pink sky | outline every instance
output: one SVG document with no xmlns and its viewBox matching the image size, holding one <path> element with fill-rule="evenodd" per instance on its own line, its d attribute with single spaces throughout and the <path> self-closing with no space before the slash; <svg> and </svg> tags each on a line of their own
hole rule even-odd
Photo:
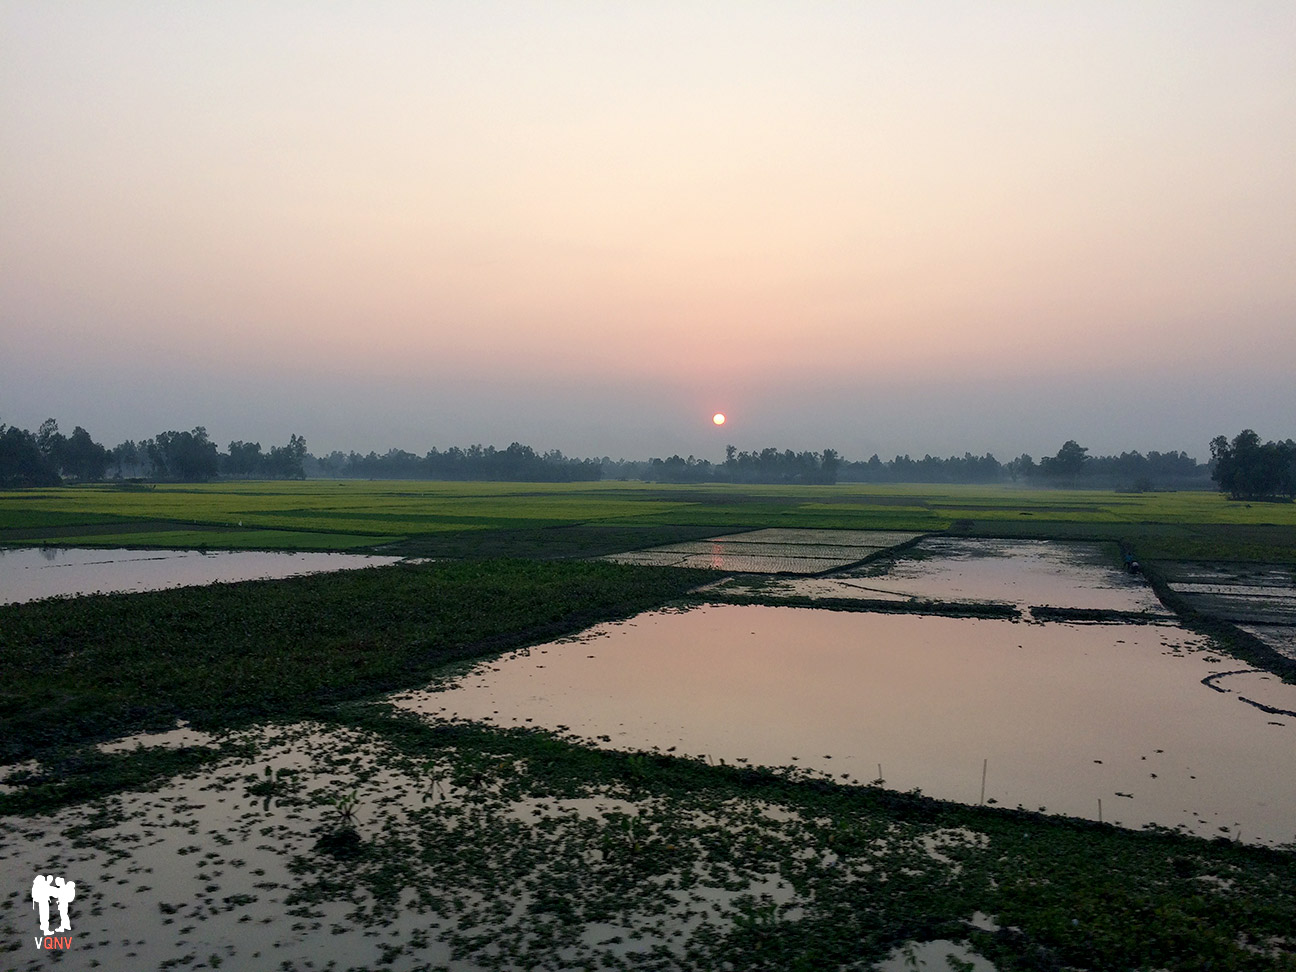
<svg viewBox="0 0 1296 972">
<path fill-rule="evenodd" d="M 388 3 L 4 3 L 0 15 L 0 421 L 33 427 L 50 414 L 109 443 L 204 423 L 219 442 L 306 435 L 313 451 L 522 441 L 579 455 L 721 454 L 724 446 L 835 447 L 847 454 L 1053 451 L 1068 437 L 1102 451 L 1181 448 L 1204 457 L 1209 436 L 1251 426 L 1267 437 L 1296 434 L 1296 7 L 1290 3 Z M 722 431 L 709 423 L 718 408 L 732 417 Z"/>
</svg>

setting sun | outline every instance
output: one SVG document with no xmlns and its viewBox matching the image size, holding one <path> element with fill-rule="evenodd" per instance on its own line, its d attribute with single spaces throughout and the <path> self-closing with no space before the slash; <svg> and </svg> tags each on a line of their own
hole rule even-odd
<svg viewBox="0 0 1296 972">
<path fill-rule="evenodd" d="M 712 419 L 713 423 L 717 426 L 723 425 L 726 420 L 726 416 L 722 413 L 716 413 Z"/>
</svg>

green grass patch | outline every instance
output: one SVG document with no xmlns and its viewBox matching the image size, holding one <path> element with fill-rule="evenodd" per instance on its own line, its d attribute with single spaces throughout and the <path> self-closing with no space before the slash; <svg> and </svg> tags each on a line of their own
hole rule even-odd
<svg viewBox="0 0 1296 972">
<path fill-rule="evenodd" d="M 274 542 L 258 535 L 261 530 L 290 531 L 314 537 L 337 537 L 331 549 L 354 549 L 361 536 L 368 542 L 427 541 L 429 547 L 470 550 L 475 542 L 501 551 L 511 539 L 522 552 L 538 549 L 538 531 L 566 527 L 635 529 L 642 534 L 673 529 L 723 532 L 770 527 L 935 531 L 946 530 L 977 535 L 1123 539 L 1139 535 L 1149 544 L 1147 557 L 1188 556 L 1211 543 L 1224 544 L 1224 554 L 1253 559 L 1276 554 L 1296 562 L 1296 504 L 1237 504 L 1214 492 L 1130 493 L 1030 489 L 998 486 L 865 485 L 805 486 L 674 485 L 620 482 L 555 484 L 332 481 L 234 482 L 124 490 L 107 485 L 0 492 L 0 542 L 12 542 L 8 531 L 50 528 L 42 538 L 59 543 L 57 530 L 100 525 L 114 518 L 167 524 L 164 530 L 199 529 L 245 530 L 236 542 L 259 550 Z M 606 549 L 585 536 L 570 544 L 572 552 Z M 440 537 L 496 530 L 495 539 Z"/>
<path fill-rule="evenodd" d="M 596 562 L 538 562 L 512 560 L 446 564 L 398 565 L 270 581 L 255 581 L 122 595 L 95 595 L 0 607 L 0 665 L 6 676 L 0 688 L 0 756 L 11 762 L 50 747 L 150 728 L 168 728 L 181 717 L 202 728 L 247 724 L 254 719 L 308 714 L 327 704 L 420 684 L 447 662 L 550 639 L 610 618 L 628 616 L 672 599 L 717 574 L 665 568 L 648 569 Z"/>
</svg>

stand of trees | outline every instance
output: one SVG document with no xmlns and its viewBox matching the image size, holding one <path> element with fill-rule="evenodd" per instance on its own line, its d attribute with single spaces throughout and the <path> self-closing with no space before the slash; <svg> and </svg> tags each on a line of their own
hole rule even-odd
<svg viewBox="0 0 1296 972">
<path fill-rule="evenodd" d="M 94 442 L 84 428 L 77 426 L 71 436 L 63 436 L 55 419 L 47 419 L 35 434 L 25 430 L 0 424 L 0 484 L 6 488 L 57 485 L 67 478 L 80 481 L 102 480 L 109 462 L 108 452 L 103 446 Z"/>
<path fill-rule="evenodd" d="M 1069 439 L 1054 456 L 1042 458 L 1038 463 L 1026 453 L 1003 464 L 990 453 L 980 456 L 970 454 L 944 459 L 928 455 L 916 460 L 904 455 L 883 462 L 876 454 L 865 462 L 847 462 L 842 464 L 840 475 L 842 481 L 874 483 L 983 483 L 1026 482 L 1034 485 L 1139 490 L 1182 488 L 1209 488 L 1209 468 L 1183 452 L 1124 452 L 1117 456 L 1091 457 L 1087 448 Z"/>
<path fill-rule="evenodd" d="M 222 454 L 201 425 L 190 431 L 167 431 L 140 442 L 128 440 L 108 449 L 94 441 L 84 428 L 77 426 L 69 437 L 60 433 L 56 419 L 47 419 L 36 433 L 0 423 L 0 487 L 13 488 L 58 485 L 64 482 L 95 482 L 107 479 L 145 478 L 159 481 L 204 482 L 221 475 L 263 478 L 304 478 L 304 462 L 307 456 L 305 439 L 292 434 L 288 444 L 262 455 L 259 443 L 231 443 L 229 454 Z"/>
<path fill-rule="evenodd" d="M 602 463 L 602 477 L 606 479 L 638 479 L 655 482 L 694 483 L 711 482 L 789 484 L 831 484 L 836 482 L 841 461 L 835 450 L 793 452 L 767 448 L 758 452 L 740 452 L 730 444 L 726 449 L 726 460 L 719 464 L 690 455 L 686 459 L 674 454 L 667 459 L 653 458 L 646 461 L 615 461 L 605 458 Z"/>
<path fill-rule="evenodd" d="M 521 481 L 540 482 L 596 481 L 602 477 L 600 460 L 567 458 L 558 449 L 540 454 L 530 447 L 514 442 L 501 451 L 489 446 L 473 445 L 466 448 L 453 447 L 443 452 L 434 448 L 422 457 L 400 449 L 392 449 L 383 455 L 334 452 L 317 460 L 315 466 L 321 476 L 345 478 Z"/>
<path fill-rule="evenodd" d="M 245 443 L 241 441 L 230 442 L 228 454 L 219 456 L 219 470 L 222 476 L 262 479 L 305 479 L 304 462 L 308 454 L 305 438 L 292 434 L 287 445 L 271 447 L 268 453 L 263 453 L 259 442 Z"/>
<path fill-rule="evenodd" d="M 1239 433 L 1230 443 L 1225 436 L 1218 436 L 1210 442 L 1213 467 L 1212 478 L 1221 490 L 1235 500 L 1260 500 L 1291 499 L 1296 496 L 1296 443 L 1291 438 L 1281 442 L 1261 442 L 1259 436 L 1253 430 L 1247 429 Z"/>
</svg>

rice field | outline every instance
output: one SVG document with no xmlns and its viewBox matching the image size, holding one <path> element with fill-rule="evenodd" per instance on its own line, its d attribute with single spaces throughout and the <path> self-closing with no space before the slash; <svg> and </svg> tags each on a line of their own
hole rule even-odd
<svg viewBox="0 0 1296 972">
<path fill-rule="evenodd" d="M 822 619 L 852 631 L 842 657 L 862 655 L 858 626 L 938 628 L 937 648 L 976 655 L 957 631 L 994 629 L 1006 679 L 1022 670 L 1016 649 L 1043 660 L 1046 636 L 1078 640 L 1070 618 L 1029 617 L 1052 603 L 1115 614 L 1145 607 L 1143 582 L 1076 585 L 1077 565 L 1102 561 L 1119 573 L 1120 544 L 1167 570 L 1149 579 L 1160 597 L 1279 601 L 1296 554 L 1296 517 L 1288 504 L 1231 504 L 1215 494 L 1125 494 L 952 487 L 773 487 L 306 482 L 0 492 L 0 544 L 379 551 L 460 561 L 128 595 L 102 595 L 0 607 L 0 652 L 8 678 L 0 697 L 0 860 L 19 873 L 67 873 L 83 883 L 75 919 L 79 957 L 101 966 L 456 969 L 910 968 L 945 942 L 963 943 L 949 968 L 1122 968 L 1296 969 L 1293 851 L 1254 844 L 1284 839 L 1199 814 L 1212 840 L 1157 826 L 1132 832 L 1151 787 L 1198 784 L 1198 772 L 1160 766 L 1179 751 L 1081 752 L 1068 773 L 1084 805 L 1009 809 L 1029 761 L 972 743 L 959 762 L 965 793 L 940 801 L 907 786 L 918 757 L 840 752 L 814 740 L 780 769 L 757 766 L 758 753 L 653 738 L 618 746 L 639 703 L 625 703 L 593 740 L 518 705 L 490 705 L 480 721 L 399 713 L 385 695 L 463 676 L 471 659 L 494 678 L 514 648 L 533 670 L 528 701 L 566 651 L 575 667 L 600 665 L 588 626 L 616 618 L 627 637 L 664 603 L 663 625 L 704 621 L 699 599 L 760 603 L 709 612 L 742 618 L 740 655 L 756 660 L 756 614 L 783 617 L 801 600 L 856 612 Z M 1133 635 L 1107 628 L 1112 671 L 1144 642 L 1152 664 L 1181 666 L 1188 690 L 1249 717 L 1256 733 L 1289 733 L 1290 686 L 1206 650 L 1159 642 L 1160 617 Z M 14 891 L 0 909 L 0 934 L 14 968 L 45 968 L 48 956 L 32 948 L 30 902 Z M 738 686 L 769 661 L 733 672 L 692 714 L 730 705 L 757 727 L 769 722 L 769 691 L 744 701 Z M 983 666 L 972 656 L 948 706 L 911 706 L 894 721 L 898 746 L 940 729 L 937 710 L 965 708 L 963 688 Z M 669 695 L 697 689 L 703 678 L 643 658 Z M 161 747 L 131 748 L 126 732 L 176 729 Z M 1157 728 L 1139 693 L 1116 714 Z M 824 675 L 838 689 L 868 682 L 830 667 Z M 796 717 L 821 722 L 821 701 L 794 705 Z M 718 580 L 747 569 L 801 576 Z M 1072 540 L 1066 557 L 1045 550 L 1041 538 Z M 885 599 L 929 617 L 893 617 Z M 989 607 L 999 620 L 952 621 Z M 1057 723 L 1057 706 L 1042 702 L 1041 725 Z M 898 700 L 883 686 L 867 712 Z M 931 584 L 960 603 L 933 604 Z M 705 570 L 655 569 L 645 564 L 697 565 Z M 888 656 L 871 656 L 870 679 Z"/>
<path fill-rule="evenodd" d="M 780 574 L 815 574 L 843 568 L 871 558 L 897 545 L 907 543 L 917 538 L 919 534 L 890 531 L 852 531 L 775 529 L 771 528 L 617 554 L 604 558 L 614 562 L 658 566 L 694 567 L 737 573 Z"/>
<path fill-rule="evenodd" d="M 667 536 L 691 533 L 689 540 L 753 530 L 822 529 L 843 531 L 950 532 L 982 536 L 1136 540 L 1144 559 L 1246 559 L 1296 563 L 1296 504 L 1234 503 L 1214 492 L 1126 493 L 977 486 L 892 485 L 780 486 L 680 485 L 615 482 L 557 484 L 331 481 L 225 482 L 208 484 L 98 485 L 0 492 L 0 545 L 40 544 L 258 549 L 350 550 L 423 545 L 428 556 L 472 556 L 475 547 L 505 535 L 527 546 L 527 555 L 591 555 L 660 546 Z M 596 533 L 616 536 L 615 542 L 601 544 L 590 539 Z"/>
</svg>

